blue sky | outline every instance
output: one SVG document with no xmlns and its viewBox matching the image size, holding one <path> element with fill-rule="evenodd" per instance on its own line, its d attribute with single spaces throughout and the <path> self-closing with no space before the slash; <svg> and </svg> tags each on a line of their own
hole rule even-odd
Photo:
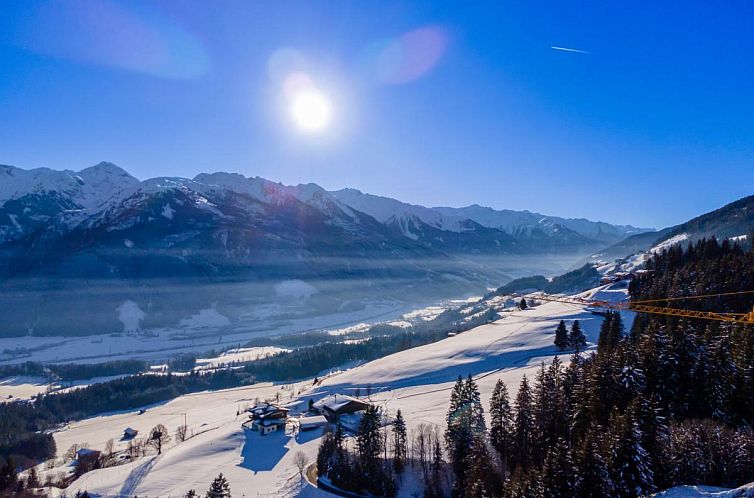
<svg viewBox="0 0 754 498">
<path fill-rule="evenodd" d="M 141 178 L 156 176 L 193 176 L 200 172 L 224 170 L 290 183 L 315 182 L 330 190 L 348 186 L 425 205 L 483 205 L 659 227 L 677 223 L 754 192 L 754 2 L 381 2 L 119 1 L 80 0 L 49 2 L 4 0 L 0 22 L 0 162 L 21 167 L 82 168 L 108 159 Z M 284 87 L 291 73 L 305 74 L 332 103 L 332 123 L 316 134 L 298 129 L 290 118 Z M 558 51 L 553 46 L 579 49 L 589 53 Z"/>
</svg>

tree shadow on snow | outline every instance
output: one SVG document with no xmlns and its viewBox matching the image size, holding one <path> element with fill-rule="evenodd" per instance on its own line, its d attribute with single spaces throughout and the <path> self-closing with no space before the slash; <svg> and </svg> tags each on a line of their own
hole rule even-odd
<svg viewBox="0 0 754 498">
<path fill-rule="evenodd" d="M 288 451 L 286 444 L 290 438 L 282 432 L 274 432 L 268 435 L 262 436 L 257 432 L 244 428 L 245 442 L 241 452 L 241 455 L 243 459 L 239 466 L 250 470 L 254 472 L 267 471 L 272 470 Z"/>
<path fill-rule="evenodd" d="M 380 389 L 373 392 L 386 391 L 421 386 L 427 386 L 427 390 L 433 392 L 431 386 L 455 381 L 460 376 L 465 377 L 470 374 L 477 379 L 496 374 L 501 371 L 510 368 L 520 367 L 540 358 L 548 363 L 555 355 L 559 355 L 562 359 L 567 359 L 573 351 L 560 352 L 554 345 L 521 350 L 507 351 L 479 358 L 477 361 L 444 367 L 430 372 L 425 372 L 415 376 L 407 377 L 381 384 Z M 338 383 L 327 387 L 326 392 L 343 392 L 343 385 Z M 422 393 L 415 393 L 408 396 L 420 395 Z"/>
</svg>

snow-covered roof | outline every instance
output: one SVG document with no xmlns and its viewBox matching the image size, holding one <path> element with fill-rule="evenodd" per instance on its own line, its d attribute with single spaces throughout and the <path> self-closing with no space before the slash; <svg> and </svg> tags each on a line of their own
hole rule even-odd
<svg viewBox="0 0 754 498">
<path fill-rule="evenodd" d="M 319 409 L 325 408 L 333 412 L 337 412 L 350 403 L 357 403 L 365 406 L 369 404 L 357 398 L 342 394 L 331 394 L 319 400 L 313 404 L 314 408 Z"/>
<path fill-rule="evenodd" d="M 266 403 L 260 403 L 248 409 L 249 412 L 255 415 L 260 416 L 270 413 L 278 412 L 280 411 L 288 413 L 289 409 L 276 404 Z"/>
<path fill-rule="evenodd" d="M 299 418 L 299 426 L 301 429 L 314 428 L 323 426 L 328 423 L 327 419 L 323 416 L 319 415 L 320 416 L 315 416 L 303 417 Z"/>
</svg>

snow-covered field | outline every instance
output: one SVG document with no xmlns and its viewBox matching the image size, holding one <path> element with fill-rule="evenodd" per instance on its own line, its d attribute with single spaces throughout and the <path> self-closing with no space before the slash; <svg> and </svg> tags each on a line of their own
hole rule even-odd
<svg viewBox="0 0 754 498">
<path fill-rule="evenodd" d="M 306 484 L 301 491 L 292 455 L 302 449 L 314 462 L 318 441 L 318 433 L 305 433 L 301 440 L 279 433 L 263 437 L 240 428 L 244 418 L 236 413 L 257 399 L 275 399 L 277 394 L 282 402 L 293 402 L 304 408 L 310 399 L 318 399 L 330 393 L 371 392 L 370 398 L 392 414 L 397 408 L 402 410 L 410 429 L 423 423 L 443 426 L 451 387 L 458 376 L 472 374 L 477 380 L 485 405 L 498 378 L 505 380 L 514 396 L 523 375 L 533 376 L 542 361 L 549 362 L 558 353 L 552 343 L 554 331 L 559 320 L 580 320 L 588 340 L 593 343 L 597 339 L 601 318 L 585 311 L 583 307 L 548 301 L 531 309 L 506 313 L 502 319 L 435 343 L 397 353 L 331 376 L 313 388 L 310 382 L 284 386 L 267 384 L 184 396 L 148 409 L 142 416 L 136 411 L 105 415 L 73 423 L 54 435 L 60 454 L 75 443 L 102 450 L 111 437 L 117 441 L 126 427 L 133 427 L 143 433 L 158 423 L 164 424 L 171 432 L 182 423 L 185 414 L 189 429 L 197 435 L 183 443 L 174 443 L 158 457 L 150 455 L 128 464 L 87 473 L 69 487 L 69 495 L 81 488 L 100 494 L 123 494 L 145 496 L 176 496 L 193 487 L 203 494 L 212 478 L 222 471 L 228 478 L 234 495 L 261 496 L 310 496 L 314 493 L 324 493 Z M 605 286 L 593 292 L 601 299 L 624 299 L 626 290 Z M 625 312 L 623 318 L 629 328 L 633 314 Z M 116 449 L 122 449 L 126 442 L 117 442 Z M 567 353 L 560 356 L 567 362 Z"/>
<path fill-rule="evenodd" d="M 0 338 L 0 363 L 10 364 L 31 361 L 62 363 L 66 362 L 95 363 L 119 359 L 136 358 L 151 361 L 162 361 L 180 353 L 197 353 L 235 346 L 259 337 L 341 328 L 364 322 L 374 323 L 387 319 L 397 319 L 404 313 L 412 311 L 399 302 L 391 300 L 376 300 L 366 304 L 362 310 L 296 318 L 279 319 L 267 317 L 249 316 L 243 325 L 227 326 L 228 320 L 212 307 L 184 319 L 177 328 L 152 329 L 139 333 L 78 337 L 38 337 L 32 336 Z"/>
<path fill-rule="evenodd" d="M 14 399 L 28 399 L 40 392 L 44 392 L 48 386 L 46 379 L 41 377 L 29 376 L 14 376 L 0 379 L 0 402 L 10 401 Z"/>
<path fill-rule="evenodd" d="M 240 363 L 253 361 L 262 358 L 273 355 L 277 353 L 288 351 L 287 349 L 276 347 L 254 347 L 250 348 L 237 348 L 229 350 L 216 357 L 208 358 L 197 358 L 195 369 L 202 370 L 218 368 L 235 363 Z"/>
<path fill-rule="evenodd" d="M 208 308 L 182 320 L 177 328 L 152 329 L 139 333 L 78 337 L 36 337 L 32 336 L 5 338 L 0 338 L 0 364 L 15 364 L 30 361 L 61 363 L 92 363 L 133 358 L 159 362 L 181 353 L 201 353 L 211 350 L 220 350 L 242 344 L 254 338 L 315 331 L 326 331 L 333 335 L 337 335 L 368 330 L 370 325 L 382 322 L 406 327 L 413 322 L 431 320 L 445 310 L 480 299 L 473 297 L 467 299 L 445 300 L 422 308 L 408 308 L 400 302 L 388 299 L 370 301 L 363 310 L 297 318 L 274 319 L 281 312 L 279 304 L 274 311 L 256 308 L 243 326 L 230 326 L 230 322 L 214 308 Z M 302 285 L 290 280 L 284 292 L 300 291 Z"/>
<path fill-rule="evenodd" d="M 98 383 L 106 382 L 124 376 L 122 375 L 116 375 L 114 376 L 103 376 L 84 380 L 70 381 L 57 381 L 50 384 L 45 378 L 33 376 L 19 376 L 7 377 L 0 379 L 0 402 L 7 402 L 19 399 L 23 400 L 29 399 L 38 394 L 46 392 L 49 390 L 57 392 L 64 392 L 68 390 L 75 389 Z"/>
</svg>

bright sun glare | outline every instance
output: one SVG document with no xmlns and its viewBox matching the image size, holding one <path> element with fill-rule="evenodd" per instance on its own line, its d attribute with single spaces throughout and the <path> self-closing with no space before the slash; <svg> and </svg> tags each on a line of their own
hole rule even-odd
<svg viewBox="0 0 754 498">
<path fill-rule="evenodd" d="M 327 127 L 331 121 L 332 117 L 332 105 L 328 98 L 320 92 L 312 89 L 299 90 L 291 99 L 290 110 L 293 120 L 300 129 L 307 131 L 319 131 Z"/>
</svg>

